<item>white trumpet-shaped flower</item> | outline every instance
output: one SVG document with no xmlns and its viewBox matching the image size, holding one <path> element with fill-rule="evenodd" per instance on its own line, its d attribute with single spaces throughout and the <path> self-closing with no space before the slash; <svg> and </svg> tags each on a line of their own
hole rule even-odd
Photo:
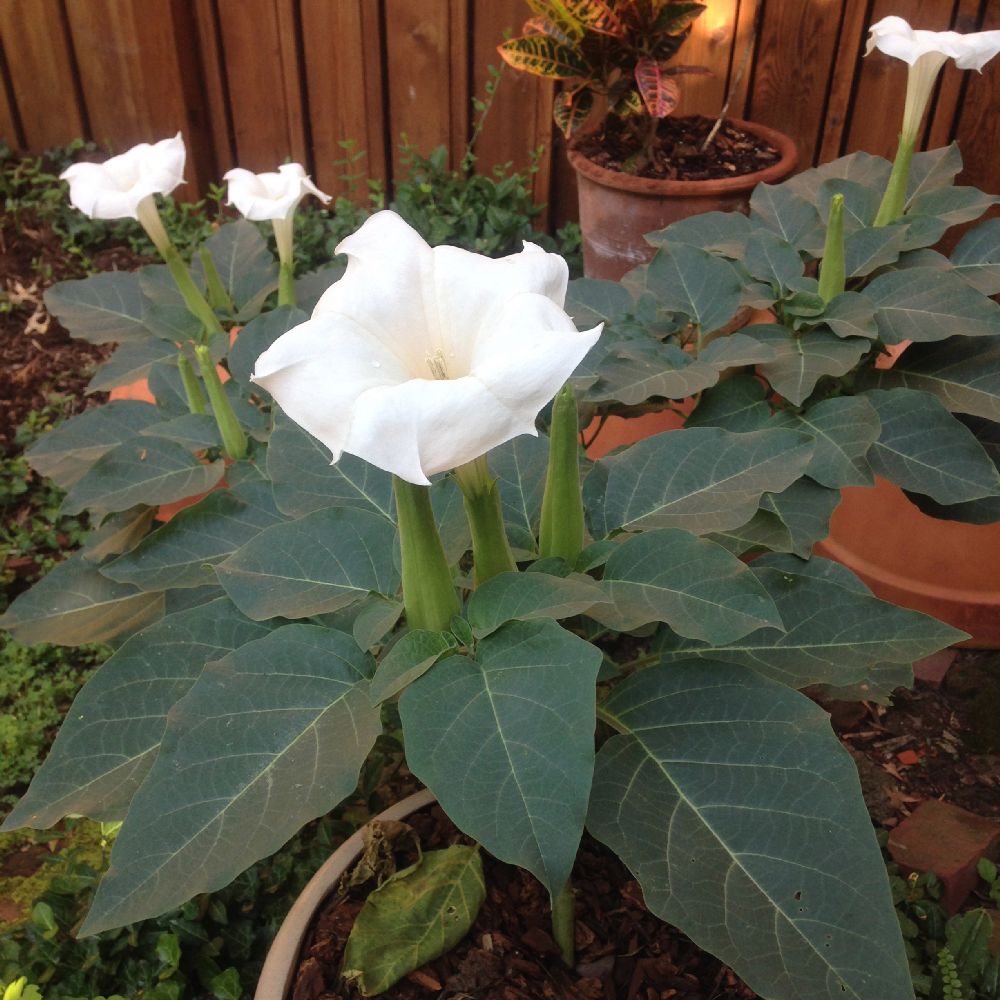
<svg viewBox="0 0 1000 1000">
<path fill-rule="evenodd" d="M 257 174 L 242 168 L 231 169 L 223 177 L 228 183 L 228 203 L 235 206 L 249 221 L 261 221 L 287 219 L 291 217 L 302 198 L 311 193 L 327 204 L 332 198 L 317 188 L 299 163 L 287 163 L 280 166 L 277 172 L 268 172 Z"/>
<path fill-rule="evenodd" d="M 870 26 L 866 55 L 876 48 L 888 55 L 901 59 L 910 66 L 902 131 L 904 139 L 915 139 L 925 109 L 938 74 L 949 58 L 954 59 L 957 68 L 981 71 L 983 66 L 1000 51 L 1000 30 L 964 34 L 952 31 L 937 32 L 912 28 L 902 17 L 888 16 Z"/>
<path fill-rule="evenodd" d="M 282 335 L 257 361 L 253 380 L 266 388 L 289 417 L 332 450 L 334 462 L 345 451 L 414 484 L 428 484 L 430 475 L 464 465 L 518 435 L 535 433 L 534 421 L 598 339 L 602 326 L 580 333 L 563 309 L 568 279 L 567 265 L 561 258 L 527 242 L 522 252 L 495 260 L 449 246 L 431 247 L 394 212 L 384 211 L 371 217 L 336 249 L 349 257 L 346 274 L 321 297 L 310 320 Z"/>
<path fill-rule="evenodd" d="M 143 222 L 144 210 L 156 211 L 152 200 L 155 194 L 168 194 L 183 182 L 186 152 L 182 136 L 180 132 L 174 137 L 154 143 L 140 143 L 127 151 L 102 163 L 75 163 L 59 176 L 69 182 L 71 204 L 93 219 L 133 218 Z"/>
</svg>

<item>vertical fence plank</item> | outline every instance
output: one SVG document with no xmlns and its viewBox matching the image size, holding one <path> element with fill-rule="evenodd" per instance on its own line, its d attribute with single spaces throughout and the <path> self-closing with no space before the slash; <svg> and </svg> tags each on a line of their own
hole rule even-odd
<svg viewBox="0 0 1000 1000">
<path fill-rule="evenodd" d="M 26 144 L 17 119 L 16 108 L 9 85 L 7 74 L 0 74 L 0 139 L 13 149 L 25 148 Z M 4 52 L 0 41 L 0 60 L 4 60 L 2 68 L 6 65 Z"/>
<path fill-rule="evenodd" d="M 731 93 L 731 102 L 728 114 L 736 117 L 745 118 L 749 112 L 750 86 L 753 75 L 754 63 L 758 55 L 760 38 L 754 36 L 759 27 L 761 0 L 740 0 L 737 21 L 730 75 L 727 85 L 727 97 Z M 737 80 L 741 65 L 744 66 L 742 77 Z M 749 53 L 746 49 L 752 45 Z"/>
<path fill-rule="evenodd" d="M 832 67 L 832 75 L 817 157 L 818 162 L 828 161 L 840 157 L 848 125 L 849 113 L 868 29 L 867 0 L 847 0 L 840 29 L 839 43 Z"/>
<path fill-rule="evenodd" d="M 759 42 L 749 115 L 753 120 L 781 129 L 796 141 L 802 165 L 808 165 L 814 161 L 819 143 L 823 110 L 840 19 L 840 5 L 824 1 L 820 3 L 767 4 Z"/>
<path fill-rule="evenodd" d="M 949 143 L 961 110 L 961 98 L 966 72 L 957 70 L 950 61 L 941 79 L 938 95 L 933 107 L 933 114 L 927 129 L 927 148 L 935 148 Z M 952 26 L 953 30 L 963 33 L 971 32 L 977 30 L 979 10 L 978 0 L 960 0 Z"/>
<path fill-rule="evenodd" d="M 707 68 L 712 75 L 684 75 L 675 78 L 681 89 L 681 98 L 676 114 L 718 116 L 725 99 L 737 25 L 737 0 L 714 0 L 694 23 L 691 33 L 679 50 L 673 61 L 674 65 L 691 65 Z"/>
<path fill-rule="evenodd" d="M 71 53 L 58 0 L 2 0 L 0 7 L 0 39 L 7 62 L 14 102 L 19 109 L 24 141 L 29 149 L 40 150 L 84 136 L 85 124 L 73 78 Z"/>
<path fill-rule="evenodd" d="M 223 173 L 235 164 L 235 151 L 232 140 L 232 126 L 222 54 L 222 42 L 214 4 L 214 0 L 194 0 L 193 11 L 193 22 L 196 33 L 202 88 L 199 102 L 207 119 L 206 129 L 215 152 L 216 170 L 216 181 L 220 180 Z"/>
<path fill-rule="evenodd" d="M 84 0 L 68 0 L 66 11 L 80 76 L 80 83 L 93 138 L 120 150 L 142 141 L 155 141 L 182 131 L 189 139 L 188 186 L 179 193 L 181 197 L 194 197 L 202 191 L 214 171 L 214 158 L 202 142 L 190 142 L 202 133 L 191 112 L 199 81 L 191 79 L 185 55 L 192 41 L 177 32 L 185 26 L 175 20 L 171 3 L 150 3 L 139 0 L 104 0 L 100 4 Z"/>
<path fill-rule="evenodd" d="M 219 19 L 225 62 L 226 84 L 231 113 L 236 165 L 259 172 L 273 170 L 287 158 L 302 162 L 306 161 L 306 147 L 302 119 L 302 97 L 299 84 L 298 60 L 292 25 L 282 30 L 281 20 L 291 16 L 291 5 L 283 0 L 218 0 Z M 332 49 L 327 57 L 337 58 Z"/>
<path fill-rule="evenodd" d="M 449 34 L 452 5 L 448 0 L 424 0 L 418 5 L 406 0 L 385 0 L 386 48 L 390 139 L 394 145 L 404 133 L 409 141 L 422 155 L 443 144 L 451 152 L 456 144 L 453 134 L 453 101 L 458 99 L 452 89 L 464 90 L 464 70 L 452 64 Z"/>
<path fill-rule="evenodd" d="M 385 181 L 384 134 L 385 130 L 380 65 L 381 42 L 377 17 L 372 26 L 376 33 L 369 32 L 364 15 L 365 0 L 344 0 L 332 5 L 328 0 L 302 0 L 302 19 L 315 179 L 320 188 L 331 195 L 347 194 L 354 184 L 343 179 L 348 174 L 360 174 Z M 353 142 L 355 151 L 365 154 L 356 164 L 336 165 L 346 154 L 340 142 Z M 329 57 L 330 39 L 337 39 L 338 56 Z M 365 185 L 361 182 L 358 193 L 363 198 Z"/>
</svg>

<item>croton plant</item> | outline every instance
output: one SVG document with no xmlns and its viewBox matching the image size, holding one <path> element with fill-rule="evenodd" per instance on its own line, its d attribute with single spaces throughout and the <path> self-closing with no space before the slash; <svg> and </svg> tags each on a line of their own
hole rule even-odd
<svg viewBox="0 0 1000 1000">
<path fill-rule="evenodd" d="M 810 554 L 844 488 L 887 476 L 948 517 L 995 521 L 1000 503 L 994 431 L 1000 412 L 1000 226 L 994 219 L 965 234 L 949 257 L 929 248 L 952 224 L 977 218 L 997 199 L 953 182 L 962 162 L 955 147 L 912 156 L 905 172 L 862 152 L 755 191 L 749 216 L 707 214 L 654 233 L 655 259 L 616 282 L 568 281 L 565 263 L 533 246 L 500 261 L 426 243 L 391 212 L 377 214 L 340 246 L 349 262 L 283 285 L 283 304 L 270 308 L 280 272 L 257 228 L 244 220 L 223 225 L 189 267 L 164 245 L 167 263 L 54 285 L 46 304 L 77 337 L 120 345 L 91 382 L 100 391 L 146 376 L 155 402 L 120 400 L 89 410 L 45 435 L 28 453 L 33 466 L 67 490 L 66 510 L 91 514 L 91 540 L 15 601 L 0 622 L 23 642 L 110 642 L 115 651 L 77 696 L 48 758 L 4 827 L 48 827 L 70 814 L 123 823 L 82 934 L 137 921 L 219 887 L 354 792 L 363 763 L 386 732 L 403 743 L 406 763 L 475 845 L 534 874 L 551 895 L 555 938 L 573 961 L 573 862 L 584 829 L 620 856 L 640 884 L 647 907 L 730 965 L 760 996 L 777 1000 L 911 1000 L 913 991 L 884 868 L 853 763 L 805 688 L 881 702 L 912 679 L 911 663 L 965 636 L 951 626 L 880 600 L 847 568 Z M 345 972 L 374 995 L 466 933 L 485 891 L 478 847 L 431 853 L 374 891 L 350 940 Z M 591 463 L 581 456 L 577 430 L 594 412 L 686 402 L 687 424 Z M 903 210 L 881 225 L 879 207 L 892 184 L 904 184 Z M 204 494 L 166 524 L 155 521 L 157 505 Z M 766 321 L 736 328 L 748 307 L 770 310 Z M 885 351 L 909 344 L 891 369 L 877 366 Z M 136 178 L 108 169 L 119 187 Z"/>
</svg>

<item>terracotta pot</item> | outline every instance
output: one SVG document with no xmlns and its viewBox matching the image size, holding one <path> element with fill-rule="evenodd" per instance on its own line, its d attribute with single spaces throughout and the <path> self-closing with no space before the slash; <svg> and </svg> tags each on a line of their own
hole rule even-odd
<svg viewBox="0 0 1000 1000">
<path fill-rule="evenodd" d="M 595 418 L 583 432 L 583 442 L 589 442 L 586 448 L 586 454 L 589 459 L 596 460 L 617 448 L 633 444 L 645 438 L 667 431 L 682 429 L 685 417 L 674 410 L 653 411 L 632 418 L 614 415 L 608 416 L 602 425 L 600 418 Z"/>
<path fill-rule="evenodd" d="M 790 176 L 797 166 L 798 156 L 795 144 L 789 137 L 769 127 L 736 119 L 728 119 L 736 126 L 765 139 L 781 153 L 779 161 L 764 170 L 741 176 L 710 180 L 680 181 L 637 177 L 600 167 L 575 150 L 568 153 L 570 163 L 577 175 L 583 244 L 584 272 L 589 277 L 617 280 L 627 271 L 651 258 L 655 250 L 643 240 L 644 234 L 658 230 L 680 219 L 710 211 L 749 211 L 749 196 L 759 182 L 776 183 Z"/>
<path fill-rule="evenodd" d="M 974 525 L 936 519 L 921 513 L 893 483 L 877 478 L 875 488 L 854 487 L 842 490 L 843 499 L 832 516 L 830 536 L 815 546 L 815 552 L 844 564 L 869 585 L 876 596 L 898 605 L 925 612 L 969 633 L 972 638 L 961 645 L 977 648 L 1000 648 L 1000 524 Z"/>
<path fill-rule="evenodd" d="M 266 958 L 253 1000 L 285 1000 L 289 995 L 305 935 L 317 911 L 343 875 L 359 858 L 363 849 L 363 832 L 359 830 L 340 846 L 315 874 L 291 908 L 277 933 Z M 375 817 L 378 821 L 401 820 L 435 801 L 433 793 L 425 789 L 406 798 Z"/>
</svg>

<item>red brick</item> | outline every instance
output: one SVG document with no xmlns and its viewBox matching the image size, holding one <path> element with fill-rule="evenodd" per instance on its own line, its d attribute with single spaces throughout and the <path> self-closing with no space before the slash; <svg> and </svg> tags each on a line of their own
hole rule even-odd
<svg viewBox="0 0 1000 1000">
<path fill-rule="evenodd" d="M 935 800 L 924 802 L 889 834 L 889 853 L 903 871 L 933 872 L 943 883 L 942 903 L 949 912 L 955 913 L 978 882 L 976 867 L 982 856 L 996 858 L 1000 852 L 1000 823 L 976 815 L 951 804 Z"/>
<path fill-rule="evenodd" d="M 957 650 L 946 649 L 917 661 L 913 664 L 914 678 L 939 688 L 957 655 Z"/>
</svg>

